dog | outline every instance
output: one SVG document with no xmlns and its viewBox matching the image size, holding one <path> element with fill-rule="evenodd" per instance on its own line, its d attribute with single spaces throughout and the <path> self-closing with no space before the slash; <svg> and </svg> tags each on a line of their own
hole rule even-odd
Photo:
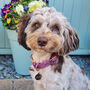
<svg viewBox="0 0 90 90">
<path fill-rule="evenodd" d="M 90 82 L 89 80 L 83 72 L 72 60 L 67 54 L 70 52 L 75 50 L 78 49 L 79 45 L 79 41 L 77 33 L 71 26 L 67 21 L 67 19 L 61 14 L 63 13 L 58 12 L 53 8 L 48 7 L 44 7 L 39 9 L 38 9 L 33 12 L 30 14 L 29 14 L 22 16 L 19 27 L 18 34 L 18 40 L 19 44 L 23 46 L 24 48 L 28 50 L 32 50 L 31 60 L 33 65 L 30 68 L 30 73 L 34 81 L 35 89 L 36 90 L 90 90 Z"/>
</svg>

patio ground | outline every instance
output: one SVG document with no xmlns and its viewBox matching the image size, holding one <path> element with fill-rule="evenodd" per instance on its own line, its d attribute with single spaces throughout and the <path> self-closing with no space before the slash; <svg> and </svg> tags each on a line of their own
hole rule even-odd
<svg viewBox="0 0 90 90">
<path fill-rule="evenodd" d="M 0 80 L 0 90 L 34 90 L 33 81 L 30 79 L 21 79 L 17 80 Z"/>
</svg>

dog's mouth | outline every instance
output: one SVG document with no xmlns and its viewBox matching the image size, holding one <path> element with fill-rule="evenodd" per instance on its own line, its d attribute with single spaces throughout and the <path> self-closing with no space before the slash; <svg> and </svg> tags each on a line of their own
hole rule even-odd
<svg viewBox="0 0 90 90">
<path fill-rule="evenodd" d="M 48 43 L 46 46 L 37 46 L 39 47 L 35 50 L 40 50 L 50 53 L 52 53 L 52 55 L 55 55 L 58 50 L 58 47 L 53 45 L 50 46 Z"/>
</svg>

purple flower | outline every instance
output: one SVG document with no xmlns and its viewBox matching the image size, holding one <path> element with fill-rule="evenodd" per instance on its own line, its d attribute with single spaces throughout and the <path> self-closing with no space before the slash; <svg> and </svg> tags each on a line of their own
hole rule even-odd
<svg viewBox="0 0 90 90">
<path fill-rule="evenodd" d="M 6 12 L 6 8 L 2 8 L 4 9 L 1 9 L 1 15 L 2 17 L 5 16 Z"/>
<path fill-rule="evenodd" d="M 11 7 L 11 4 L 8 4 L 8 7 Z"/>
<path fill-rule="evenodd" d="M 26 12 L 28 8 L 27 4 L 24 8 L 24 9 Z"/>
<path fill-rule="evenodd" d="M 0 13 L 2 18 L 3 17 L 5 16 L 5 13 Z"/>
<path fill-rule="evenodd" d="M 2 8 L 1 10 L 2 12 L 6 11 L 6 8 Z"/>
<path fill-rule="evenodd" d="M 50 3 L 49 2 L 49 0 L 42 0 L 47 3 L 46 4 Z"/>
<path fill-rule="evenodd" d="M 7 4 L 5 4 L 4 7 L 5 8 L 9 5 Z"/>
</svg>

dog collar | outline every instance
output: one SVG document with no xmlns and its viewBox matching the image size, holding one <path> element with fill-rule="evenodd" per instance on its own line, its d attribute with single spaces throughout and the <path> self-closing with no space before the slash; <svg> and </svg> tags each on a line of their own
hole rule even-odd
<svg viewBox="0 0 90 90">
<path fill-rule="evenodd" d="M 34 67 L 38 72 L 39 70 L 47 67 L 51 65 L 56 65 L 58 62 L 57 56 L 56 55 L 51 58 L 51 59 L 40 62 L 36 63 L 35 61 L 34 63 L 34 60 L 32 56 L 31 54 L 31 60 Z"/>
</svg>

